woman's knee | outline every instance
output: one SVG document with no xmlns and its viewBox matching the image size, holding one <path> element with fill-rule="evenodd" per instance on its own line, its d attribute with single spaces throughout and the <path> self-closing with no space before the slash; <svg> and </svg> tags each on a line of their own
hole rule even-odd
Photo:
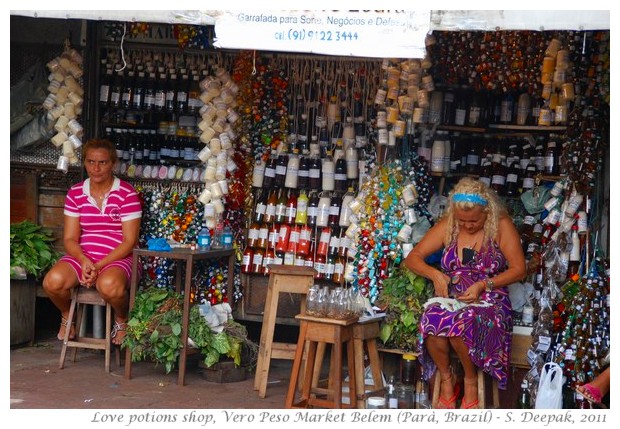
<svg viewBox="0 0 620 429">
<path fill-rule="evenodd" d="M 124 273 L 113 272 L 109 270 L 102 274 L 97 281 L 97 288 L 101 296 L 107 301 L 121 298 L 126 295 L 126 287 L 127 281 Z"/>
<path fill-rule="evenodd" d="M 70 271 L 59 265 L 56 265 L 49 270 L 43 280 L 42 285 L 43 289 L 49 294 L 55 295 L 64 291 L 71 288 L 73 282 L 71 278 L 70 279 L 71 275 L 75 276 L 72 271 Z"/>
</svg>

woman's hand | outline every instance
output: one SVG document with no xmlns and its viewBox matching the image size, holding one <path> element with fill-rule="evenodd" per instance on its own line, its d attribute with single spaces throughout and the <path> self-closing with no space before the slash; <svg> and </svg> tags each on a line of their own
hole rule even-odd
<svg viewBox="0 0 620 429">
<path fill-rule="evenodd" d="M 468 289 L 459 296 L 458 295 L 458 299 L 466 303 L 471 303 L 477 301 L 481 293 L 485 290 L 485 286 L 484 282 L 478 281 L 469 286 Z"/>
<path fill-rule="evenodd" d="M 448 293 L 449 285 L 451 281 L 451 278 L 443 272 L 437 271 L 436 275 L 434 275 L 432 279 L 434 286 L 435 292 L 435 296 L 439 297 L 448 298 Z"/>
<path fill-rule="evenodd" d="M 95 265 L 90 260 L 86 259 L 82 264 L 82 277 L 80 283 L 88 287 L 92 287 L 94 285 L 98 275 L 98 271 Z"/>
</svg>

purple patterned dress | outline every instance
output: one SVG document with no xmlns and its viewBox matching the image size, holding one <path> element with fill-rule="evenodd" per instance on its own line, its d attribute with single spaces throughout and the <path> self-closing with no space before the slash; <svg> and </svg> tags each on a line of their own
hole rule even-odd
<svg viewBox="0 0 620 429">
<path fill-rule="evenodd" d="M 461 336 L 469 350 L 469 354 L 474 364 L 498 380 L 498 388 L 506 389 L 512 335 L 512 313 L 508 290 L 504 288 L 496 288 L 491 292 L 482 292 L 479 299 L 492 305 L 486 307 L 470 305 L 453 312 L 443 309 L 437 304 L 429 305 L 420 319 L 420 336 L 418 344 L 419 359 L 422 366 L 422 377 L 427 381 L 437 369 L 424 345 L 424 339 L 429 335 L 449 337 Z M 507 268 L 507 260 L 495 242 L 485 247 L 467 264 L 463 264 L 458 255 L 458 248 L 456 240 L 444 249 L 441 261 L 441 269 L 453 279 L 448 291 L 450 296 L 462 293 L 474 282 L 493 276 Z"/>
</svg>

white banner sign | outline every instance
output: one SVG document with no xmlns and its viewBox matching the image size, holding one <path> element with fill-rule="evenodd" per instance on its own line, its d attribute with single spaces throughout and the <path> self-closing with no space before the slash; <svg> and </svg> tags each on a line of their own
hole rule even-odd
<svg viewBox="0 0 620 429">
<path fill-rule="evenodd" d="M 417 11 L 263 11 L 224 11 L 216 18 L 215 31 L 215 46 L 222 48 L 312 53 L 345 56 L 389 58 L 423 58 L 425 54 L 425 38 L 430 29 L 430 10 Z"/>
</svg>

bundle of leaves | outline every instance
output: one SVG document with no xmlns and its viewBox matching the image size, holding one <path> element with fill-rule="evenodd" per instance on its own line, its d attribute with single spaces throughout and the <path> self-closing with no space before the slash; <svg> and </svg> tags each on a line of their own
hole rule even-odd
<svg viewBox="0 0 620 429">
<path fill-rule="evenodd" d="M 423 311 L 423 305 L 433 294 L 432 284 L 423 277 L 417 275 L 404 267 L 394 268 L 390 277 L 384 280 L 382 292 L 376 304 L 387 313 L 381 328 L 380 338 L 386 347 L 410 351 L 416 351 L 418 331 L 418 323 Z"/>
<path fill-rule="evenodd" d="M 51 231 L 30 221 L 26 220 L 19 223 L 10 224 L 10 272 L 11 278 L 25 278 L 24 272 L 39 278 L 57 261 L 59 254 L 53 247 L 54 238 Z"/>
<path fill-rule="evenodd" d="M 163 364 L 167 373 L 174 369 L 181 351 L 182 345 L 181 333 L 182 329 L 183 297 L 174 291 L 155 287 L 151 287 L 138 293 L 129 317 L 126 335 L 123 342 L 123 347 L 128 347 L 131 351 L 132 361 L 147 360 Z M 223 331 L 219 333 L 213 332 L 200 312 L 198 306 L 193 305 L 190 310 L 189 330 L 188 335 L 204 357 L 204 363 L 209 367 L 218 362 L 223 356 L 232 359 L 237 366 L 241 364 L 243 349 L 256 350 L 258 346 L 247 338 L 247 331 L 244 326 L 232 320 L 227 321 Z"/>
</svg>

